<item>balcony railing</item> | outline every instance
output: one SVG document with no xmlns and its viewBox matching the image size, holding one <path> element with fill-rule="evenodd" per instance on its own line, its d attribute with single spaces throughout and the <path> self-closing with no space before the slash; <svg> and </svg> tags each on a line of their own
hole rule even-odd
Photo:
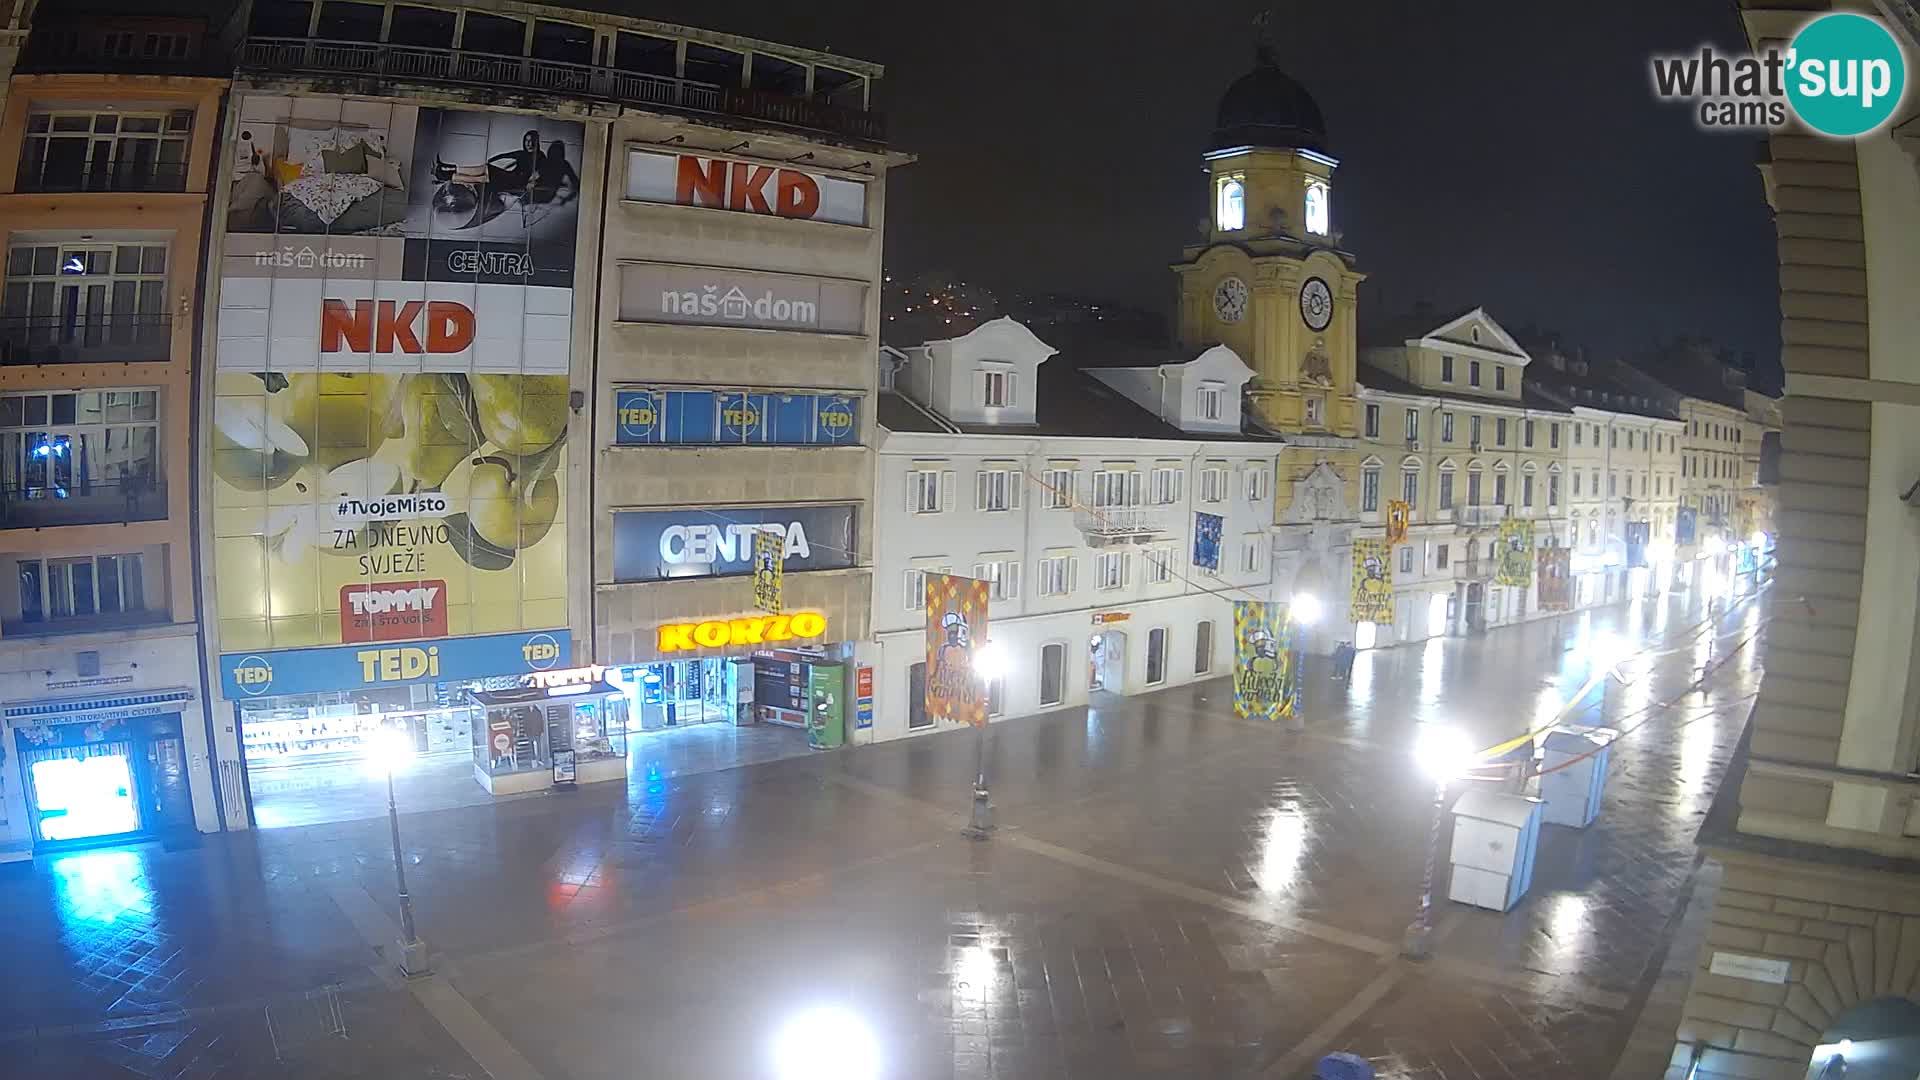
<svg viewBox="0 0 1920 1080">
<path fill-rule="evenodd" d="M 1485 582 L 1492 578 L 1495 567 L 1495 561 L 1491 559 L 1472 558 L 1455 560 L 1452 565 L 1454 580 L 1465 582 Z"/>
<path fill-rule="evenodd" d="M 1170 529 L 1171 519 L 1168 511 L 1159 508 L 1121 507 L 1082 507 L 1075 510 L 1075 525 L 1091 544 L 1111 544 L 1139 542 L 1167 535 Z"/>
<path fill-rule="evenodd" d="M 167 497 L 164 485 L 135 480 L 99 481 L 85 486 L 0 486 L 0 529 L 18 529 L 163 520 L 167 515 Z"/>
<path fill-rule="evenodd" d="M 170 612 L 164 608 L 153 610 L 143 610 L 92 614 L 84 616 L 68 616 L 51 619 L 16 619 L 0 622 L 0 638 L 13 638 L 75 634 L 137 628 L 162 624 L 172 621 Z"/>
<path fill-rule="evenodd" d="M 163 313 L 90 317 L 24 316 L 0 318 L 0 365 L 13 366 L 76 363 L 118 363 L 165 362 L 170 358 L 171 318 Z"/>
<path fill-rule="evenodd" d="M 17 179 L 15 191 L 23 193 L 107 192 L 142 193 L 185 192 L 188 167 L 185 163 L 118 162 L 95 168 L 24 161 Z"/>
<path fill-rule="evenodd" d="M 797 128 L 825 131 L 872 141 L 885 140 L 885 119 L 879 114 L 761 90 L 720 86 L 672 77 L 540 59 L 395 44 L 256 37 L 242 44 L 239 69 L 476 85 L 507 90 L 533 91 L 694 112 L 729 115 Z"/>
<path fill-rule="evenodd" d="M 1508 508 L 1504 505 L 1468 505 L 1454 508 L 1454 521 L 1458 527 L 1469 529 L 1498 526 L 1508 515 Z"/>
</svg>

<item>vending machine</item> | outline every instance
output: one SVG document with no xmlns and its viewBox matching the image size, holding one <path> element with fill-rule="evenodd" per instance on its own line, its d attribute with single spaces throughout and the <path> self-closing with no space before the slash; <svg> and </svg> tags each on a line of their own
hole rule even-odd
<svg viewBox="0 0 1920 1080">
<path fill-rule="evenodd" d="M 807 729 L 810 748 L 818 750 L 835 749 L 843 745 L 848 698 L 846 665 L 839 662 L 815 661 L 809 665 L 808 681 L 809 705 Z"/>
</svg>

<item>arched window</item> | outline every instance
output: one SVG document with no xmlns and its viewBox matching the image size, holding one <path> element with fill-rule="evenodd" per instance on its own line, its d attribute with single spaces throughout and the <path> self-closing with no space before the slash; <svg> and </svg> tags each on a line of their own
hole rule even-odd
<svg viewBox="0 0 1920 1080">
<path fill-rule="evenodd" d="M 1304 205 L 1306 229 L 1310 234 L 1325 236 L 1329 233 L 1330 223 L 1329 190 L 1327 185 L 1320 181 L 1310 181 L 1306 188 Z"/>
<path fill-rule="evenodd" d="M 1245 221 L 1245 196 L 1243 183 L 1237 179 L 1227 179 L 1220 186 L 1217 213 L 1217 228 L 1221 231 L 1235 231 L 1243 228 Z"/>
</svg>

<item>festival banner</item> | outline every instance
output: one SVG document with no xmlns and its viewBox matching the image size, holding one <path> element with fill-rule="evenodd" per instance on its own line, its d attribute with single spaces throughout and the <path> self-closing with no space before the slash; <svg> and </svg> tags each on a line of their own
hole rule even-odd
<svg viewBox="0 0 1920 1080">
<path fill-rule="evenodd" d="M 1647 549 L 1650 542 L 1650 522 L 1627 522 L 1625 527 L 1626 565 L 1631 568 L 1647 566 Z"/>
<path fill-rule="evenodd" d="M 1294 647 L 1287 604 L 1256 601 L 1234 601 L 1235 638 L 1234 709 L 1239 717 L 1275 720 L 1293 716 L 1298 696 L 1299 653 Z"/>
<path fill-rule="evenodd" d="M 1541 611 L 1566 611 L 1572 607 L 1572 579 L 1570 567 L 1571 549 L 1564 547 L 1552 547 L 1539 550 L 1537 554 L 1538 574 L 1538 604 Z"/>
<path fill-rule="evenodd" d="M 1688 546 L 1696 543 L 1697 518 L 1695 509 L 1690 507 L 1680 507 L 1677 512 L 1675 526 L 1675 542 L 1677 546 Z"/>
<path fill-rule="evenodd" d="M 1395 545 L 1407 542 L 1411 509 L 1410 504 L 1403 500 L 1390 500 L 1387 505 L 1386 530 L 1386 538 L 1389 545 Z"/>
<path fill-rule="evenodd" d="M 985 686 L 974 676 L 973 652 L 986 641 L 989 593 L 989 581 L 942 574 L 927 574 L 926 579 L 926 628 L 927 670 L 925 706 L 929 716 L 983 726 L 987 723 Z"/>
<path fill-rule="evenodd" d="M 753 587 L 755 608 L 777 615 L 782 612 L 784 552 L 786 541 L 783 531 L 763 529 L 753 533 Z"/>
<path fill-rule="evenodd" d="M 1495 566 L 1495 584 L 1523 587 L 1532 584 L 1535 559 L 1533 554 L 1534 532 L 1533 522 L 1509 518 L 1500 524 L 1497 548 L 1498 556 Z"/>
<path fill-rule="evenodd" d="M 1391 556 L 1391 546 L 1383 539 L 1355 539 L 1353 545 L 1350 608 L 1350 617 L 1355 623 L 1369 621 L 1378 624 L 1391 624 L 1394 620 Z"/>
<path fill-rule="evenodd" d="M 1193 562 L 1195 567 L 1211 572 L 1218 572 L 1220 564 L 1220 550 L 1224 524 L 1223 516 L 1196 511 Z"/>
</svg>

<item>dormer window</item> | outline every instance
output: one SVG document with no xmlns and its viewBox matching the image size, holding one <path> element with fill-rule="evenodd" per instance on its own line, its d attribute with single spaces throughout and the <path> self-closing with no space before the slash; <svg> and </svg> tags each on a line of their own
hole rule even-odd
<svg viewBox="0 0 1920 1080">
<path fill-rule="evenodd" d="M 1236 178 L 1229 178 L 1220 183 L 1216 218 L 1219 231 L 1236 231 L 1245 227 L 1245 194 L 1243 182 Z"/>
<path fill-rule="evenodd" d="M 1196 415 L 1198 419 L 1208 421 L 1219 421 L 1222 417 L 1222 409 L 1223 383 L 1201 383 L 1196 392 Z"/>
<path fill-rule="evenodd" d="M 1006 408 L 1012 406 L 1014 399 L 1014 374 L 1010 369 L 998 368 L 990 368 L 982 371 L 981 390 L 981 403 L 984 408 Z"/>
<path fill-rule="evenodd" d="M 1322 236 L 1328 235 L 1330 228 L 1330 189 L 1324 181 L 1313 180 L 1308 182 L 1305 193 L 1304 210 L 1305 225 L 1310 234 Z"/>
</svg>

